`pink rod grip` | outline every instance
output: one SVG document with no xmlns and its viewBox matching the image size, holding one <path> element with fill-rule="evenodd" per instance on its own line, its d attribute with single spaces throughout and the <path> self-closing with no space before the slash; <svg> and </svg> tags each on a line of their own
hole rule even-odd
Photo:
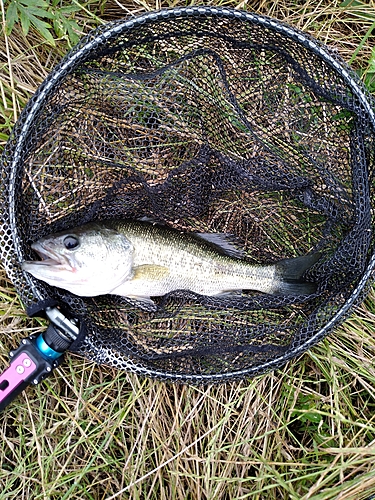
<svg viewBox="0 0 375 500">
<path fill-rule="evenodd" d="M 36 364 L 30 357 L 27 353 L 22 353 L 14 359 L 12 359 L 11 364 L 0 376 L 0 402 L 1 402 L 34 372 L 36 368 Z"/>
</svg>

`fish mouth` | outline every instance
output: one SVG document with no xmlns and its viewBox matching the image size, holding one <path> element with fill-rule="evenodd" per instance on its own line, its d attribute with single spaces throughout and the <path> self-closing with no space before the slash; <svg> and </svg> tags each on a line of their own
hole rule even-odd
<svg viewBox="0 0 375 500">
<path fill-rule="evenodd" d="M 39 256 L 40 260 L 30 261 L 24 261 L 22 265 L 23 269 L 26 270 L 32 266 L 53 268 L 57 270 L 71 270 L 72 268 L 68 260 L 61 255 L 57 252 L 50 248 L 48 248 L 39 243 L 34 243 L 30 246 Z"/>
</svg>

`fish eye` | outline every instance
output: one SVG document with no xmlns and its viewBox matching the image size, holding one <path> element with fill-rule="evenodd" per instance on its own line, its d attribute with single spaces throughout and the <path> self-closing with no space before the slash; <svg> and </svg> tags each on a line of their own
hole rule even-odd
<svg viewBox="0 0 375 500">
<path fill-rule="evenodd" d="M 66 249 L 68 250 L 72 250 L 77 248 L 80 244 L 79 239 L 76 237 L 71 235 L 64 237 L 63 243 Z"/>
</svg>

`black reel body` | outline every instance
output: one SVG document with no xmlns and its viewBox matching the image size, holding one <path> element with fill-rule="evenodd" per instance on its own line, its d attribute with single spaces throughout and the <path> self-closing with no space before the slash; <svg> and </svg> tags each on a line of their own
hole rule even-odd
<svg viewBox="0 0 375 500">
<path fill-rule="evenodd" d="M 222 381 L 256 375 L 277 367 L 308 349 L 338 325 L 366 293 L 374 265 L 373 236 L 374 115 L 371 100 L 353 72 L 334 54 L 313 39 L 281 23 L 245 12 L 206 7 L 197 7 L 156 12 L 106 25 L 82 40 L 50 74 L 24 110 L 4 151 L 0 209 L 3 222 L 1 234 L 2 261 L 25 305 L 51 298 L 85 325 L 85 334 L 73 348 L 90 359 L 153 377 L 197 383 Z M 21 261 L 35 258 L 29 243 L 53 232 L 101 219 L 147 217 L 183 231 L 232 233 L 241 241 L 248 261 L 262 264 L 319 251 L 322 257 L 306 275 L 319 286 L 312 296 L 274 296 L 248 291 L 234 297 L 209 298 L 182 289 L 155 300 L 157 309 L 149 312 L 133 301 L 119 296 L 79 297 L 41 282 L 20 270 Z"/>
</svg>

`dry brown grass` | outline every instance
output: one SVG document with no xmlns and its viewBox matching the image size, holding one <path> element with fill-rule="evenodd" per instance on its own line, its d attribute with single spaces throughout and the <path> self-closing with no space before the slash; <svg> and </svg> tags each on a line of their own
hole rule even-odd
<svg viewBox="0 0 375 500">
<path fill-rule="evenodd" d="M 269 500 L 366 500 L 375 495 L 375 370 L 373 361 L 375 352 L 375 293 L 371 292 L 365 304 L 336 332 L 302 357 L 291 362 L 281 370 L 250 380 L 219 386 L 197 387 L 170 385 L 99 366 L 73 355 L 68 355 L 64 364 L 42 386 L 28 389 L 1 415 L 0 499 L 72 499 L 239 500 L 246 499 Z M 336 49 L 346 61 L 352 60 L 354 67 L 371 76 L 372 44 L 369 31 L 375 21 L 374 2 L 353 2 L 345 8 L 338 1 L 309 3 L 284 0 L 280 2 L 222 1 L 204 3 L 243 8 L 280 19 L 308 32 Z M 30 96 L 67 49 L 66 42 L 60 41 L 52 50 L 34 31 L 26 38 L 16 29 L 9 37 L 0 37 L 0 140 L 4 143 L 12 125 Z M 43 331 L 44 325 L 27 318 L 10 282 L 0 271 L 0 363 L 4 368 L 8 363 L 6 353 L 30 332 Z M 157 8 L 184 4 L 177 2 L 125 1 L 110 0 L 105 3 L 88 2 L 77 17 L 83 33 L 98 23 L 97 19 L 89 15 L 90 11 L 106 20 Z"/>
</svg>

